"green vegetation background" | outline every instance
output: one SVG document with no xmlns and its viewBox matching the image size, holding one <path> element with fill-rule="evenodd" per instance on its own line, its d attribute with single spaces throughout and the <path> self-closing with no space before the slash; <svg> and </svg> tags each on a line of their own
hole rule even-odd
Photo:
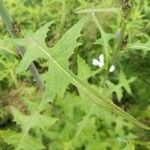
<svg viewBox="0 0 150 150">
<path fill-rule="evenodd" d="M 92 103 L 88 102 L 86 104 L 78 94 L 78 90 L 71 84 L 68 88 L 64 98 L 59 97 L 55 100 L 54 104 L 50 104 L 47 109 L 43 114 L 52 117 L 50 122 L 47 120 L 44 127 L 43 124 L 44 115 L 38 116 L 40 120 L 39 125 L 43 130 L 35 128 L 31 130 L 31 137 L 25 138 L 26 140 L 20 142 L 23 148 L 36 150 L 41 149 L 61 150 L 65 149 L 82 150 L 106 150 L 148 150 L 150 147 L 150 135 L 145 131 L 135 128 L 131 123 L 127 122 L 120 117 L 103 109 L 98 109 L 97 107 L 91 108 Z M 108 89 L 108 93 L 112 95 L 112 99 L 115 103 L 145 124 L 150 125 L 150 76 L 150 19 L 150 0 L 135 0 L 135 4 L 130 21 L 127 26 L 127 32 L 129 35 L 128 48 L 120 52 L 117 66 L 120 66 L 120 71 L 116 68 L 115 72 L 111 74 L 107 83 Z M 41 98 L 41 94 L 36 88 L 35 82 L 29 72 L 26 72 L 16 75 L 15 71 L 21 59 L 16 55 L 16 50 L 0 17 L 0 129 L 6 131 L 0 141 L 0 150 L 14 149 L 19 139 L 22 135 L 18 135 L 23 129 L 23 121 L 18 120 L 19 116 L 23 120 L 35 109 Z M 47 22 L 55 20 L 55 24 L 51 26 L 48 36 L 46 40 L 48 46 L 53 46 L 67 30 L 77 22 L 81 17 L 87 15 L 84 13 L 76 13 L 76 11 L 84 9 L 117 8 L 121 7 L 119 1 L 115 0 L 29 0 L 11 0 L 5 2 L 10 13 L 20 26 L 23 35 L 30 30 L 35 31 Z M 100 36 L 99 32 L 91 18 L 90 23 L 84 28 L 82 41 L 83 45 L 76 50 L 94 72 L 97 68 L 92 66 L 92 59 L 97 58 L 102 52 L 102 45 L 92 45 Z M 105 32 L 111 36 L 115 34 L 118 29 L 119 15 L 114 13 L 106 12 L 97 12 L 96 14 Z M 89 82 L 95 89 L 104 94 L 100 89 L 101 81 L 103 73 L 99 73 L 89 78 Z M 47 64 L 44 60 L 38 60 L 35 64 L 44 78 L 47 70 Z M 77 55 L 75 54 L 70 59 L 70 68 L 77 75 Z M 108 38 L 110 46 L 114 45 L 112 40 Z M 129 79 L 134 79 L 131 83 Z M 12 107 L 13 105 L 13 111 L 10 111 Z M 58 118 L 57 122 L 54 118 Z M 52 124 L 50 128 L 48 124 Z"/>
</svg>

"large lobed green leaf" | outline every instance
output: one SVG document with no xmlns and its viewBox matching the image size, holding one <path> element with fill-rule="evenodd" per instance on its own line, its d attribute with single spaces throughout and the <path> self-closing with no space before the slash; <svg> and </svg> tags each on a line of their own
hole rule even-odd
<svg viewBox="0 0 150 150">
<path fill-rule="evenodd" d="M 36 32 L 28 35 L 23 39 L 18 42 L 23 46 L 26 47 L 26 52 L 18 68 L 18 72 L 25 71 L 32 61 L 38 58 L 44 58 L 48 60 L 49 68 L 47 76 L 46 85 L 45 95 L 39 107 L 40 108 L 44 107 L 48 102 L 53 102 L 54 99 L 56 95 L 63 91 L 69 83 L 71 83 L 75 85 L 78 89 L 81 92 L 96 104 L 102 106 L 107 109 L 116 113 L 117 113 L 123 117 L 127 120 L 132 122 L 133 123 L 137 126 L 145 129 L 150 130 L 150 128 L 144 125 L 128 114 L 113 103 L 112 103 L 110 99 L 102 95 L 101 95 L 91 88 L 88 84 L 83 81 L 72 72 L 69 70 L 68 65 L 68 58 L 73 54 L 73 50 L 78 46 L 80 45 L 77 41 L 81 34 L 80 33 L 84 24 L 87 22 L 87 18 L 83 18 L 63 35 L 63 36 L 53 48 L 50 48 L 46 47 L 45 40 L 46 34 L 48 31 L 48 27 L 52 24 L 51 22 L 47 24 L 41 28 Z"/>
</svg>

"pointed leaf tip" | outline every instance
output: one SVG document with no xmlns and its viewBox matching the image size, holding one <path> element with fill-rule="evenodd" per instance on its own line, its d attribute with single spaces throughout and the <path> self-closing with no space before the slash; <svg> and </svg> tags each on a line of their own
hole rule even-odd
<svg viewBox="0 0 150 150">
<path fill-rule="evenodd" d="M 32 63 L 32 61 L 39 57 L 41 55 L 42 58 L 43 54 L 42 52 L 41 54 L 41 50 L 40 48 L 42 47 L 39 47 L 38 43 L 40 43 L 40 46 L 43 46 L 46 50 L 47 48 L 47 47 L 45 43 L 45 41 L 46 35 L 49 30 L 49 28 L 54 22 L 55 21 L 50 21 L 52 22 L 49 22 L 44 25 L 38 30 L 34 33 L 33 32 L 29 34 L 26 34 L 24 39 L 21 39 L 17 40 L 19 44 L 26 48 L 26 51 L 21 62 L 17 68 L 16 71 L 17 74 L 21 73 L 23 71 L 27 70 L 28 66 Z"/>
</svg>

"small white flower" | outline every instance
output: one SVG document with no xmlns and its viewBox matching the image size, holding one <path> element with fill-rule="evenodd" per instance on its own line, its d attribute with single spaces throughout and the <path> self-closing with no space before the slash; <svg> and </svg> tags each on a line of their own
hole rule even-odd
<svg viewBox="0 0 150 150">
<path fill-rule="evenodd" d="M 102 53 L 100 56 L 99 54 L 99 59 L 95 59 L 95 57 L 92 61 L 92 64 L 95 66 L 99 66 L 100 68 L 104 66 L 104 55 Z"/>
<path fill-rule="evenodd" d="M 94 66 L 99 66 L 99 60 L 95 59 L 94 60 L 93 58 L 92 63 Z"/>
<path fill-rule="evenodd" d="M 109 70 L 109 72 L 114 72 L 115 71 L 115 67 L 116 66 L 112 65 Z"/>
<path fill-rule="evenodd" d="M 95 59 L 95 57 L 92 61 L 92 64 L 95 66 L 97 66 L 101 68 L 104 66 L 104 55 L 102 54 L 100 55 L 99 55 L 98 59 Z M 115 71 L 115 67 L 116 66 L 112 65 L 109 70 L 109 72 L 114 72 Z"/>
</svg>

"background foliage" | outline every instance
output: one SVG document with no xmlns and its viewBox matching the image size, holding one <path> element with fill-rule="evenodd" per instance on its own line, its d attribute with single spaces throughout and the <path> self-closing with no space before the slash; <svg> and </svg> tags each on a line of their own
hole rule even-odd
<svg viewBox="0 0 150 150">
<path fill-rule="evenodd" d="M 42 98 L 41 93 L 36 89 L 34 81 L 29 72 L 22 72 L 16 75 L 16 69 L 21 59 L 16 55 L 15 48 L 1 20 L 0 21 L 0 97 L 0 126 L 1 130 L 0 135 L 0 149 L 27 149 L 25 150 L 51 149 L 58 150 L 63 149 L 67 150 L 74 149 L 79 150 L 83 149 L 92 150 L 102 149 L 127 150 L 131 149 L 146 150 L 150 148 L 149 138 L 150 140 L 149 132 L 135 128 L 132 123 L 128 122 L 121 117 L 115 114 L 97 106 L 90 101 L 83 95 L 71 83 L 67 88 L 66 92 L 58 90 L 57 96 L 51 104 L 51 101 L 43 111 L 37 112 L 39 104 Z M 119 52 L 119 58 L 115 64 L 116 70 L 110 74 L 105 86 L 103 88 L 104 72 L 100 69 L 92 65 L 92 59 L 97 57 L 104 52 L 104 46 L 102 36 L 91 16 L 87 24 L 83 28 L 82 35 L 78 40 L 82 45 L 75 49 L 75 54 L 70 57 L 69 53 L 69 65 L 70 69 L 83 80 L 87 82 L 93 88 L 101 94 L 107 96 L 111 96 L 113 102 L 145 124 L 149 125 L 150 109 L 149 103 L 150 77 L 149 79 L 150 71 L 149 69 L 150 65 L 149 57 L 150 45 L 150 33 L 149 12 L 150 2 L 147 0 L 135 0 L 135 4 L 132 12 L 130 21 L 127 26 L 127 32 L 129 35 L 128 45 L 124 50 Z M 6 2 L 7 7 L 13 17 L 20 25 L 23 37 L 31 30 L 35 32 L 47 22 L 55 21 L 49 28 L 46 40 L 47 46 L 51 47 L 55 45 L 68 29 L 78 22 L 86 13 L 77 12 L 78 10 L 87 9 L 87 13 L 92 9 L 100 10 L 102 8 L 115 8 L 119 9 L 120 5 L 119 1 L 115 0 L 95 0 L 91 1 L 87 0 L 34 0 L 30 1 L 24 0 L 11 0 Z M 119 19 L 119 12 L 113 13 L 109 12 L 97 12 L 95 14 L 104 30 L 107 46 L 110 50 L 114 45 L 114 35 L 118 29 Z M 36 65 L 45 81 L 47 77 L 48 63 L 45 59 L 37 59 Z M 57 85 L 57 89 L 65 84 Z"/>
</svg>

